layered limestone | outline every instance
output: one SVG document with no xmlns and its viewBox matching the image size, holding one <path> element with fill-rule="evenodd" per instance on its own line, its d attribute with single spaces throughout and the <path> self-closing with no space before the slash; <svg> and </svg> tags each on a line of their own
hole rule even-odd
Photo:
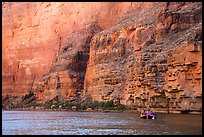
<svg viewBox="0 0 204 137">
<path fill-rule="evenodd" d="M 81 51 L 85 50 L 86 54 L 88 53 L 89 45 L 87 43 L 93 34 L 101 30 L 111 27 L 113 25 L 125 15 L 127 15 L 136 10 L 141 8 L 142 4 L 144 9 L 154 5 L 154 3 L 122 3 L 86 2 L 78 3 L 80 2 L 2 2 L 2 41 L 3 39 L 2 48 L 2 94 L 3 98 L 22 96 L 29 93 L 29 92 L 38 91 L 38 85 L 42 82 L 45 77 L 55 71 L 59 71 L 66 68 L 70 63 L 67 58 L 74 59 Z M 69 52 L 66 56 L 64 52 Z M 61 67 L 56 68 L 56 64 Z M 79 64 L 75 62 L 75 66 Z"/>
<path fill-rule="evenodd" d="M 201 112 L 202 106 L 202 8 L 202 3 L 193 2 L 171 2 L 173 3 L 160 2 L 156 3 L 152 2 L 115 2 L 105 3 L 101 2 L 93 3 L 65 3 L 61 2 L 57 3 L 41 2 L 33 3 L 28 2 L 24 3 L 3 3 L 2 12 L 3 45 L 2 56 L 2 86 L 3 106 L 23 104 L 29 103 L 33 101 L 37 103 L 44 103 L 54 101 L 64 102 L 65 101 L 78 101 L 86 96 L 91 96 L 93 100 L 102 101 L 113 100 L 122 104 L 134 107 L 138 110 L 149 107 L 155 111 L 175 113 L 190 111 L 195 112 Z M 28 100 L 21 100 L 22 96 L 33 92 L 35 94 Z"/>
<path fill-rule="evenodd" d="M 202 105 L 202 80 L 201 76 L 202 70 L 202 43 L 201 11 L 202 7 L 197 4 L 185 4 L 181 3 L 177 8 L 172 7 L 176 5 L 167 5 L 161 9 L 154 7 L 150 10 L 160 9 L 162 13 L 150 15 L 149 9 L 145 10 L 143 16 L 146 20 L 144 22 L 136 20 L 129 24 L 119 24 L 111 29 L 98 33 L 93 39 L 90 46 L 90 57 L 86 73 L 84 94 L 90 94 L 96 100 L 104 101 L 113 99 L 125 105 L 132 106 L 139 109 L 142 108 L 150 108 L 158 112 L 165 112 L 176 113 L 189 111 L 193 111 L 197 112 L 201 111 Z M 130 19 L 138 18 L 138 16 L 134 15 L 132 17 L 126 20 L 126 22 L 131 21 Z M 192 11 L 191 8 L 197 8 Z"/>
</svg>

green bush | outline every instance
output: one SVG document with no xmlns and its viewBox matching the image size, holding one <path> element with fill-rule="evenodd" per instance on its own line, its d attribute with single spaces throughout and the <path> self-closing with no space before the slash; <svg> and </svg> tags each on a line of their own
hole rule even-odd
<svg viewBox="0 0 204 137">
<path fill-rule="evenodd" d="M 103 109 L 107 109 L 111 110 L 115 108 L 114 107 L 113 100 L 109 100 L 111 101 L 101 102 L 99 102 L 99 108 Z"/>
<path fill-rule="evenodd" d="M 114 108 L 117 110 L 125 110 L 127 107 L 126 106 L 121 104 L 116 104 L 118 105 Z"/>
<path fill-rule="evenodd" d="M 52 103 L 51 102 L 47 102 L 49 103 L 42 104 L 42 107 L 46 109 L 50 109 L 52 105 Z"/>
<path fill-rule="evenodd" d="M 72 106 L 76 106 L 77 110 L 86 110 L 88 108 L 92 108 L 94 110 L 99 110 L 97 109 L 106 110 L 121 110 L 132 109 L 126 106 L 121 104 L 117 104 L 116 106 L 114 105 L 113 100 L 107 101 L 100 101 L 102 102 L 97 101 L 93 101 L 88 99 L 89 100 L 85 100 L 81 102 L 76 101 L 72 102 L 69 102 L 71 101 L 61 103 L 57 102 L 53 104 L 52 102 L 48 102 L 44 104 L 42 104 L 40 105 L 46 109 L 50 109 L 52 105 L 54 105 L 53 109 L 58 109 L 61 104 L 62 108 L 62 109 L 71 110 L 72 110 Z"/>
</svg>

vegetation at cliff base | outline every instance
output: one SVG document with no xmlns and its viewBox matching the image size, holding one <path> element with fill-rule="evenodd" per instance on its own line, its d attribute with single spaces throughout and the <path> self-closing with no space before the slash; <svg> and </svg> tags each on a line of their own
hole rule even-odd
<svg viewBox="0 0 204 137">
<path fill-rule="evenodd" d="M 28 102 L 31 98 L 32 97 L 36 95 L 32 92 L 31 92 L 22 97 L 22 102 L 14 106 L 10 107 L 10 109 L 16 108 L 17 109 L 33 109 L 52 110 L 66 110 L 85 111 L 94 111 L 113 110 L 121 111 L 125 110 L 129 110 L 133 109 L 133 108 L 123 105 L 119 103 L 114 103 L 114 100 L 102 101 L 93 101 L 91 97 L 88 97 L 83 100 L 63 101 L 60 102 L 59 100 L 49 101 L 45 103 L 38 104 L 34 101 L 35 102 Z"/>
</svg>

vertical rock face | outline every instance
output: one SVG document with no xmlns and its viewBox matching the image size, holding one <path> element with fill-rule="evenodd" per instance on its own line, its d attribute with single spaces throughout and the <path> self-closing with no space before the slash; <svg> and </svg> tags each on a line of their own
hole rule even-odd
<svg viewBox="0 0 204 137">
<path fill-rule="evenodd" d="M 60 69 L 65 69 L 71 63 L 61 60 L 68 60 L 69 57 L 73 62 L 75 59 L 75 65 L 71 68 L 74 69 L 81 64 L 76 62 L 77 55 L 81 56 L 81 51 L 85 50 L 85 56 L 87 56 L 87 51 L 90 45 L 86 43 L 90 41 L 92 35 L 100 30 L 108 28 L 113 25 L 125 15 L 129 14 L 133 11 L 141 8 L 142 4 L 144 9 L 154 5 L 154 3 L 105 3 L 101 2 L 93 3 L 89 2 L 81 3 L 75 2 L 69 3 L 59 2 L 34 2 L 36 3 L 28 2 L 21 2 L 17 3 L 13 2 L 2 2 L 2 37 L 3 41 L 2 54 L 2 91 L 2 97 L 14 96 L 15 97 L 24 95 L 32 91 L 38 91 L 38 86 L 42 81 L 44 75 L 46 75 L 45 80 L 51 72 L 56 72 Z M 57 63 L 59 69 L 56 69 Z M 59 61 L 56 62 L 57 57 Z M 59 66 L 64 63 L 62 67 Z"/>
<path fill-rule="evenodd" d="M 80 33 L 85 34 L 87 34 L 82 36 L 78 36 L 77 42 L 70 39 L 70 43 L 66 46 L 63 47 L 58 56 L 52 66 L 49 72 L 46 76 L 44 76 L 36 91 L 38 100 L 36 100 L 40 103 L 44 103 L 53 99 L 60 99 L 56 101 L 60 101 L 73 100 L 75 99 L 80 96 L 80 95 L 83 90 L 84 77 L 86 70 L 87 62 L 89 58 L 89 45 L 92 35 L 96 32 L 101 30 L 98 26 L 94 25 L 90 25 L 90 28 L 81 31 Z M 48 94 L 45 96 L 43 95 Z"/>
<path fill-rule="evenodd" d="M 172 112 L 185 111 L 201 111 L 202 105 L 202 79 L 201 75 L 202 71 L 202 7 L 201 3 L 190 3 L 186 2 L 170 3 L 121 2 L 113 3 L 105 3 L 101 2 L 93 3 L 65 3 L 61 2 L 57 3 L 41 2 L 32 3 L 28 2 L 24 3 L 2 3 L 2 30 L 3 45 L 2 52 L 2 94 L 4 102 L 13 96 L 16 102 L 21 102 L 19 97 L 34 91 L 37 103 L 43 103 L 56 100 L 61 102 L 69 100 L 77 100 L 85 96 L 90 95 L 96 101 L 116 100 L 123 104 L 140 108 L 150 107 L 158 111 Z"/>
<path fill-rule="evenodd" d="M 94 3 L 90 3 L 90 5 L 84 4 L 84 6 L 88 6 L 86 10 L 83 14 L 87 18 L 81 21 L 87 22 L 87 25 L 83 26 L 79 25 L 80 21 L 79 20 L 74 23 L 82 28 L 79 30 L 74 30 L 72 36 L 67 38 L 67 43 L 63 45 L 58 55 L 49 72 L 43 79 L 40 83 L 36 91 L 37 95 L 37 103 L 44 103 L 53 100 L 61 101 L 74 100 L 78 99 L 83 96 L 82 92 L 84 91 L 84 79 L 86 71 L 87 65 L 87 61 L 89 60 L 90 44 L 92 37 L 97 33 L 115 24 L 120 18 L 124 18 L 124 15 L 129 15 L 128 11 L 133 11 L 139 9 L 142 3 L 135 4 L 127 3 L 100 3 L 95 5 Z M 144 4 L 144 9 L 146 5 L 146 7 L 153 6 L 153 2 Z M 87 15 L 91 15 L 88 18 Z M 107 9 L 109 12 L 106 13 Z M 82 10 L 81 8 L 78 12 Z M 91 8 L 96 9 L 92 10 Z M 102 10 L 99 9 L 104 9 Z"/>
<path fill-rule="evenodd" d="M 134 15 L 123 22 L 131 22 L 129 23 L 120 23 L 111 29 L 106 30 L 97 34 L 93 39 L 90 46 L 90 58 L 86 73 L 84 94 L 90 94 L 96 100 L 104 101 L 107 100 L 119 100 L 121 104 L 130 105 L 139 108 L 144 108 L 149 107 L 157 111 L 170 112 L 189 111 L 187 110 L 197 111 L 201 111 L 202 105 L 201 70 L 202 66 L 201 29 L 201 12 L 202 8 L 200 4 L 196 3 L 192 4 L 193 3 L 178 3 L 174 4 L 168 4 L 163 7 L 161 6 L 149 8 L 142 11 L 144 12 L 143 17 L 139 17 L 139 15 Z M 149 11 L 155 11 L 157 10 L 163 11 L 157 14 Z"/>
</svg>

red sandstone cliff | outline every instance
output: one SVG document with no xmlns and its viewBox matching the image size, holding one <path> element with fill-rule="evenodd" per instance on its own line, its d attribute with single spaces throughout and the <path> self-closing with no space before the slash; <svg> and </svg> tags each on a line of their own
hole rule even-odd
<svg viewBox="0 0 204 137">
<path fill-rule="evenodd" d="M 44 103 L 57 98 L 59 102 L 78 99 L 90 94 L 94 100 L 103 101 L 114 99 L 118 101 L 122 104 L 129 105 L 139 108 L 143 108 L 148 106 L 158 111 L 168 111 L 175 112 L 184 110 L 201 111 L 202 105 L 202 88 L 201 84 L 202 80 L 201 76 L 202 70 L 202 38 L 202 7 L 201 3 L 190 3 L 186 2 L 172 3 L 164 3 L 160 2 L 156 3 L 130 2 L 105 3 L 101 2 L 93 3 L 65 3 L 61 2 L 53 3 L 42 2 L 30 3 L 7 3 L 2 3 L 2 37 L 3 41 L 2 56 L 2 94 L 4 102 L 12 98 L 14 104 L 22 101 L 20 97 L 33 91 L 36 95 L 34 100 L 38 103 Z"/>
</svg>

